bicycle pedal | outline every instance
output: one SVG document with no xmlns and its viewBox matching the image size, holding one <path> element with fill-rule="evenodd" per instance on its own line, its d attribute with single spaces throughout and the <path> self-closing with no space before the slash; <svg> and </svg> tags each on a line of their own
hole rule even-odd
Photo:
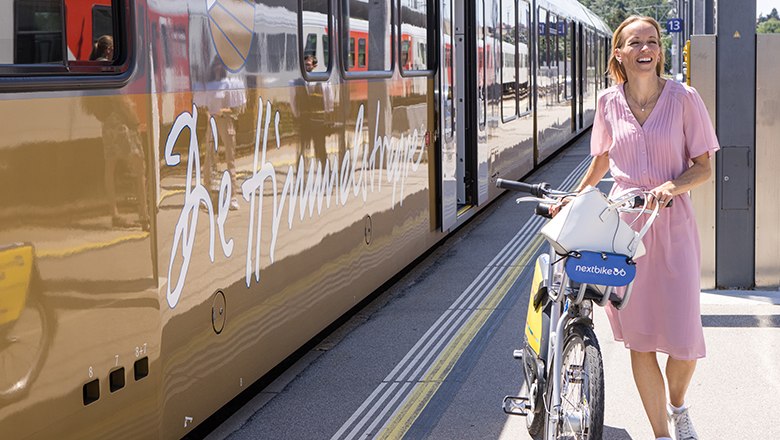
<svg viewBox="0 0 780 440">
<path fill-rule="evenodd" d="M 531 408 L 528 397 L 514 396 L 505 396 L 503 403 L 503 409 L 506 414 L 513 415 L 527 416 L 527 415 Z"/>
<path fill-rule="evenodd" d="M 513 351 L 513 358 L 516 359 L 520 360 L 523 359 L 523 350 L 519 349 Z"/>
</svg>

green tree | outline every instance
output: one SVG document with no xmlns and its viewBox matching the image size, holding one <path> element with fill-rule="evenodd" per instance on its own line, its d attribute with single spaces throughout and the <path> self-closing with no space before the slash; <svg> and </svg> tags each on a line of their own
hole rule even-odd
<svg viewBox="0 0 780 440">
<path fill-rule="evenodd" d="M 780 33 L 780 19 L 771 18 L 763 22 L 758 25 L 756 31 L 758 33 Z M 777 11 L 773 9 L 773 12 L 777 12 Z"/>
</svg>

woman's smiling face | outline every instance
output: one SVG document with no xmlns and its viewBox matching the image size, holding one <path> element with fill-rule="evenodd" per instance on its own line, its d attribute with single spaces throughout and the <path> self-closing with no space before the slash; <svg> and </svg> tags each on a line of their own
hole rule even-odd
<svg viewBox="0 0 780 440">
<path fill-rule="evenodd" d="M 621 32 L 622 46 L 615 49 L 616 58 L 621 62 L 628 75 L 637 74 L 646 74 L 646 72 L 656 73 L 656 67 L 660 60 L 661 51 L 660 38 L 656 29 L 652 24 L 641 20 L 639 20 L 625 27 Z"/>
</svg>

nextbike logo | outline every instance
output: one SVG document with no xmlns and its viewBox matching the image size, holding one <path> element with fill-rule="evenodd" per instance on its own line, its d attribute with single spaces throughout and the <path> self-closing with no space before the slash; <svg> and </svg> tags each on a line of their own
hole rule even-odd
<svg viewBox="0 0 780 440">
<path fill-rule="evenodd" d="M 621 286 L 629 284 L 634 278 L 636 274 L 636 266 L 624 255 L 586 251 L 582 251 L 575 256 L 568 257 L 565 266 L 566 272 L 573 281 L 583 283 L 599 285 Z"/>
<path fill-rule="evenodd" d="M 598 275 L 602 275 L 624 277 L 627 273 L 625 269 L 616 267 L 612 268 L 601 267 L 594 265 L 589 266 L 581 265 L 575 265 L 575 271 L 582 273 L 586 273 Z"/>
</svg>

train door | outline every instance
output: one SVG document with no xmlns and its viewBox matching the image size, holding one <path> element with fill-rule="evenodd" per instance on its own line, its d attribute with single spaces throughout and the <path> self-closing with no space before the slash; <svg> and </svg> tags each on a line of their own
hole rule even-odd
<svg viewBox="0 0 780 440">
<path fill-rule="evenodd" d="M 455 225 L 457 220 L 459 187 L 458 168 L 458 146 L 456 140 L 460 134 L 456 122 L 456 101 L 463 96 L 456 92 L 456 77 L 454 73 L 456 54 L 456 38 L 462 43 L 462 20 L 460 25 L 456 25 L 453 13 L 453 0 L 440 0 L 440 35 L 441 47 L 439 53 L 439 63 L 440 67 L 437 79 L 437 90 L 439 98 L 439 131 L 438 139 L 440 146 L 440 167 L 441 197 L 440 201 L 441 223 L 442 230 L 446 231 Z"/>
<path fill-rule="evenodd" d="M 586 80 L 586 57 L 587 49 L 585 41 L 583 37 L 583 31 L 584 25 L 578 22 L 576 36 L 577 45 L 579 49 L 577 55 L 577 104 L 578 114 L 577 118 L 578 128 L 582 129 L 584 125 L 583 115 L 584 109 L 583 105 L 584 101 L 584 87 Z"/>
<path fill-rule="evenodd" d="M 449 10 L 442 12 L 443 59 L 447 56 L 447 38 L 451 39 L 453 45 L 447 69 L 439 69 L 439 80 L 443 86 L 451 79 L 449 90 L 443 87 L 440 92 L 440 104 L 442 118 L 452 117 L 452 139 L 448 141 L 446 131 L 442 137 L 442 229 L 446 230 L 473 207 L 487 199 L 487 155 L 479 152 L 486 153 L 487 145 L 486 127 L 487 123 L 487 76 L 488 63 L 492 60 L 487 54 L 494 48 L 485 30 L 485 0 L 468 1 L 464 0 L 443 0 L 442 7 Z M 450 35 L 446 31 L 448 13 L 454 28 L 454 34 Z M 447 115 L 447 105 L 454 109 L 454 115 Z M 441 121 L 442 127 L 446 129 L 448 121 Z M 449 96 L 447 91 L 453 91 L 455 96 Z"/>
</svg>

